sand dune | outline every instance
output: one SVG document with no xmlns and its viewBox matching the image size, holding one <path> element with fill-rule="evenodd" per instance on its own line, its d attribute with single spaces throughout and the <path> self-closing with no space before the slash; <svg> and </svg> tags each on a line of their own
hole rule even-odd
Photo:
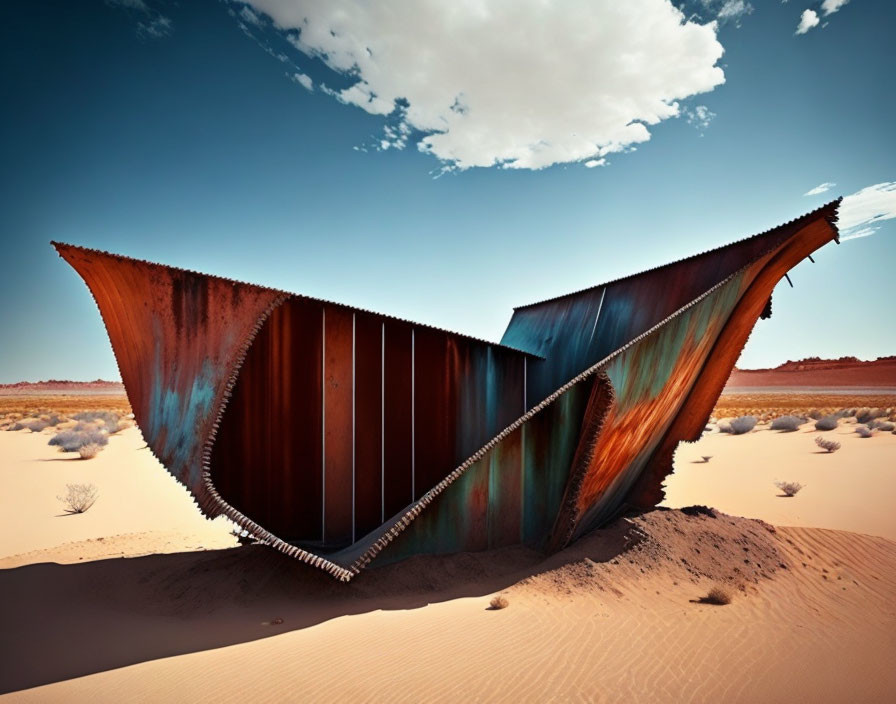
<svg viewBox="0 0 896 704">
<path fill-rule="evenodd" d="M 896 690 L 896 672 L 892 668 L 896 623 L 896 542 L 819 529 L 778 529 L 759 522 L 713 514 L 656 511 L 593 534 L 548 561 L 525 549 L 417 560 L 376 570 L 346 587 L 258 547 L 66 565 L 35 564 L 1 572 L 3 603 L 5 658 L 1 684 L 4 691 L 45 684 L 12 696 L 17 701 L 227 701 L 242 696 L 258 701 L 331 701 L 335 700 L 446 701 L 883 701 Z M 736 588 L 733 603 L 722 607 L 694 603 L 718 582 Z M 511 604 L 503 611 L 486 610 L 489 594 L 501 590 Z"/>
<path fill-rule="evenodd" d="M 0 432 L 1 509 L 9 527 L 0 536 L 0 648 L 0 690 L 10 702 L 102 701 L 527 701 L 786 702 L 888 701 L 896 695 L 896 542 L 887 538 L 811 527 L 784 528 L 703 509 L 659 510 L 621 520 L 551 557 L 523 548 L 441 557 L 422 557 L 369 571 L 347 586 L 261 546 L 207 549 L 234 544 L 226 526 L 200 517 L 189 497 L 143 449 L 136 429 L 111 438 L 108 448 L 94 460 L 41 461 L 60 457 L 40 434 Z M 718 504 L 800 525 L 824 525 L 890 536 L 890 519 L 861 522 L 892 500 L 894 436 L 881 434 L 866 440 L 843 437 L 843 448 L 833 455 L 813 454 L 812 433 L 777 434 L 762 430 L 743 436 L 713 435 L 679 450 L 677 472 L 670 480 L 670 500 Z M 58 488 L 74 478 L 98 484 L 101 499 L 87 514 L 59 518 Z M 794 499 L 777 499 L 769 475 L 804 481 L 808 487 Z M 699 603 L 714 584 L 733 590 L 733 602 L 723 607 Z M 496 592 L 507 596 L 510 606 L 497 612 L 486 608 Z M 700 454 L 715 454 L 708 465 L 689 462 Z"/>
</svg>

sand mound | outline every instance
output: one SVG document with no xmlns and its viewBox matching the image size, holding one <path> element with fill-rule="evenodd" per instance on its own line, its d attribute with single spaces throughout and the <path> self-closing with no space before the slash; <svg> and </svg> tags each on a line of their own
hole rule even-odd
<svg viewBox="0 0 896 704">
<path fill-rule="evenodd" d="M 5 660 L 0 675 L 0 692 L 38 686 L 15 696 L 23 701 L 117 700 L 127 691 L 143 700 L 281 700 L 328 701 L 341 698 L 406 701 L 586 699 L 590 701 L 800 701 L 887 700 L 896 690 L 893 595 L 896 591 L 896 543 L 884 539 L 816 529 L 783 529 L 697 507 L 684 510 L 661 510 L 622 519 L 550 558 L 522 548 L 483 553 L 421 558 L 373 569 L 346 586 L 261 546 L 66 564 L 34 564 L 0 571 L 2 637 Z M 731 587 L 735 597 L 729 606 L 708 606 L 698 602 L 716 583 Z M 489 600 L 498 591 L 509 600 L 507 609 L 489 611 Z"/>
<path fill-rule="evenodd" d="M 516 588 L 534 590 L 553 595 L 569 594 L 579 590 L 607 590 L 618 594 L 617 584 L 660 576 L 678 583 L 700 584 L 706 580 L 744 592 L 764 579 L 771 579 L 777 571 L 790 567 L 776 537 L 776 529 L 762 521 L 731 517 L 706 507 L 694 506 L 677 511 L 659 510 L 619 521 L 607 531 L 614 532 L 625 526 L 626 552 L 604 562 L 594 561 L 595 545 L 606 541 L 605 531 L 596 531 L 564 552 L 564 560 L 581 553 L 583 558 L 524 580 Z"/>
</svg>

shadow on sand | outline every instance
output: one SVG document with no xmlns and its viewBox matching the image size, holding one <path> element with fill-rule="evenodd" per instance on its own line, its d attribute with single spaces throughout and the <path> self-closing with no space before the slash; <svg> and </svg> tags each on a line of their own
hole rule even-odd
<svg viewBox="0 0 896 704">
<path fill-rule="evenodd" d="M 523 547 L 441 556 L 420 556 L 395 564 L 369 569 L 345 585 L 319 571 L 258 544 L 224 550 L 109 559 L 75 564 L 39 563 L 0 571 L 0 644 L 3 654 L 0 670 L 0 694 L 156 659 L 226 646 L 307 628 L 336 617 L 379 610 L 408 610 L 455 598 L 483 596 L 507 587 L 528 576 L 587 558 L 599 563 L 611 560 L 634 543 L 629 522 L 624 519 L 593 533 L 562 552 L 551 556 Z"/>
</svg>

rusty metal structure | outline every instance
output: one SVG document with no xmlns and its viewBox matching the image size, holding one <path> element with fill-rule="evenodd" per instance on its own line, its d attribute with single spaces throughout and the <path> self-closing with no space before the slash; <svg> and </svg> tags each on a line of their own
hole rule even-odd
<svg viewBox="0 0 896 704">
<path fill-rule="evenodd" d="M 170 473 L 190 491 L 206 516 L 226 515 L 256 539 L 347 582 L 374 559 L 389 563 L 416 554 L 480 550 L 522 543 L 554 551 L 625 510 L 656 506 L 678 442 L 697 440 L 757 319 L 771 315 L 771 291 L 792 267 L 837 236 L 837 201 L 770 231 L 636 275 L 516 309 L 500 344 L 334 303 L 60 243 L 53 245 L 86 282 L 101 312 L 136 419 L 150 448 Z"/>
</svg>

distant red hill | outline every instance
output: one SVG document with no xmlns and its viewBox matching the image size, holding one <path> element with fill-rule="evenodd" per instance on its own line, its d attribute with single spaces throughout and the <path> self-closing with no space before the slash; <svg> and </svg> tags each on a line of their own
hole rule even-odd
<svg viewBox="0 0 896 704">
<path fill-rule="evenodd" d="M 0 395 L 26 395 L 71 393 L 110 394 L 108 395 L 124 394 L 124 388 L 121 382 L 101 380 L 82 382 L 67 380 L 48 380 L 36 382 L 18 382 L 10 384 L 0 384 Z"/>
<path fill-rule="evenodd" d="M 729 378 L 726 388 L 791 386 L 810 387 L 896 387 L 896 356 L 888 356 L 869 361 L 863 361 L 853 357 L 844 357 L 832 360 L 812 357 L 796 361 L 788 361 L 774 368 L 749 370 L 735 368 Z"/>
</svg>

